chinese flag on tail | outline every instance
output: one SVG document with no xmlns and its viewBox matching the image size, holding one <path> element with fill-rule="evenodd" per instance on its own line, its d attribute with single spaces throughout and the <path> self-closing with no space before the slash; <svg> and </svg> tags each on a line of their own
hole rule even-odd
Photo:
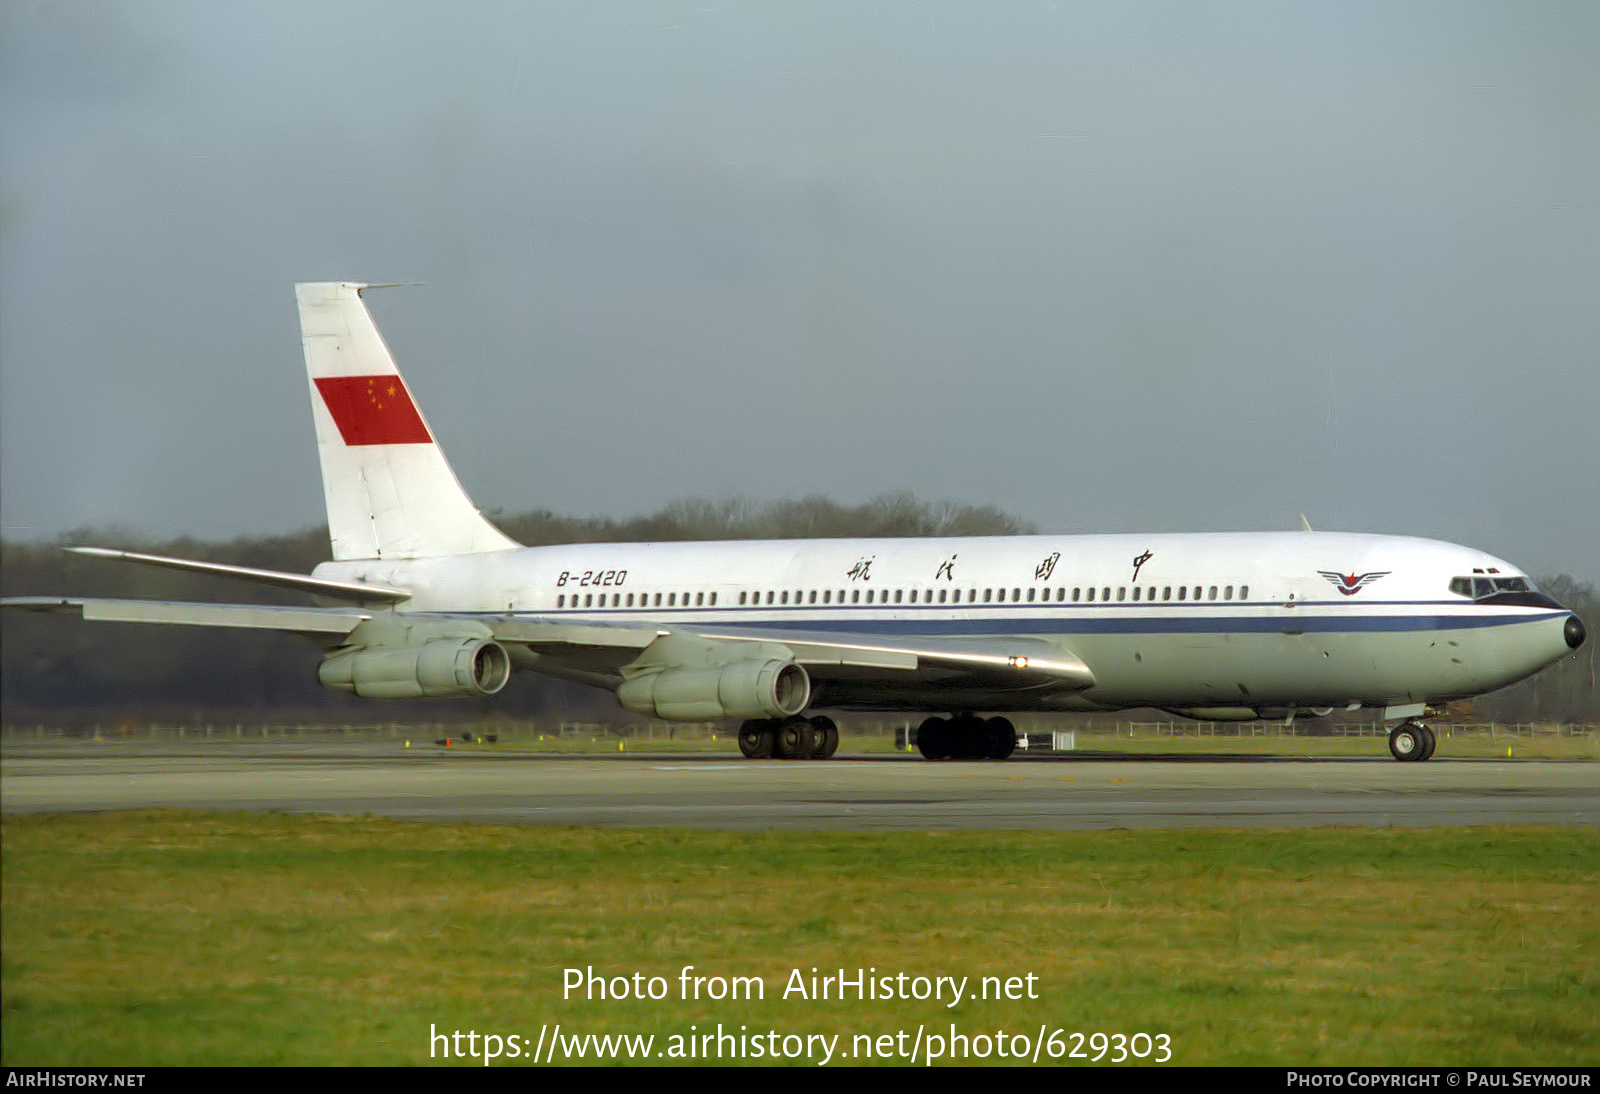
<svg viewBox="0 0 1600 1094">
<path fill-rule="evenodd" d="M 347 446 L 421 443 L 431 443 L 432 439 L 399 374 L 316 378 L 315 383 Z"/>
</svg>

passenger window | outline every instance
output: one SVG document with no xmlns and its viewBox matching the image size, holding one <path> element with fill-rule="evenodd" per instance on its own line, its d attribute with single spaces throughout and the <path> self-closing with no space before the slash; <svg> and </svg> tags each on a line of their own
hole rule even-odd
<svg viewBox="0 0 1600 1094">
<path fill-rule="evenodd" d="M 811 590 L 808 594 L 808 604 L 814 604 L 817 602 L 817 594 L 815 590 Z"/>
<path fill-rule="evenodd" d="M 824 590 L 823 595 L 823 603 L 827 604 L 831 603 L 831 590 Z"/>
<path fill-rule="evenodd" d="M 1224 599 L 1232 601 L 1233 597 L 1233 586 L 1230 585 L 1225 587 L 1224 592 Z"/>
<path fill-rule="evenodd" d="M 564 607 L 566 605 L 564 604 L 565 598 L 563 594 L 562 596 L 558 596 L 558 603 L 557 607 L 560 608 Z"/>
<path fill-rule="evenodd" d="M 1074 587 L 1072 591 L 1072 601 L 1075 603 L 1080 601 L 1080 597 L 1081 587 Z"/>
<path fill-rule="evenodd" d="M 1186 599 L 1187 591 L 1187 587 L 1180 587 L 1178 589 L 1178 600 L 1182 601 Z"/>
<path fill-rule="evenodd" d="M 593 594 L 586 594 L 585 599 L 585 607 L 589 607 L 593 606 Z"/>
<path fill-rule="evenodd" d="M 1111 599 L 1111 591 L 1109 586 L 1102 589 L 1102 601 L 1108 601 Z"/>
<path fill-rule="evenodd" d="M 1125 600 L 1126 596 L 1126 587 L 1119 587 L 1117 591 L 1117 600 L 1120 602 Z"/>
<path fill-rule="evenodd" d="M 1240 600 L 1248 600 L 1249 596 L 1249 585 L 1245 585 L 1240 587 Z"/>
<path fill-rule="evenodd" d="M 1096 598 L 1096 590 L 1093 586 L 1087 589 L 1087 600 L 1092 603 Z"/>
<path fill-rule="evenodd" d="M 851 595 L 851 603 L 859 603 L 860 599 L 860 590 L 852 590 Z"/>
<path fill-rule="evenodd" d="M 1163 587 L 1162 599 L 1165 601 L 1171 601 L 1171 587 Z"/>
<path fill-rule="evenodd" d="M 1140 600 L 1141 589 L 1138 587 L 1133 587 L 1133 595 L 1132 599 L 1136 602 Z"/>
<path fill-rule="evenodd" d="M 1218 587 L 1214 586 L 1210 586 L 1208 592 L 1208 599 L 1214 601 L 1217 599 L 1218 593 Z"/>
<path fill-rule="evenodd" d="M 717 593 L 713 591 L 710 595 L 710 604 L 714 606 L 717 601 Z M 630 598 L 630 605 L 631 603 L 631 596 Z"/>
<path fill-rule="evenodd" d="M 696 606 L 704 606 L 704 593 L 702 592 L 696 594 L 696 598 L 695 600 Z"/>
</svg>

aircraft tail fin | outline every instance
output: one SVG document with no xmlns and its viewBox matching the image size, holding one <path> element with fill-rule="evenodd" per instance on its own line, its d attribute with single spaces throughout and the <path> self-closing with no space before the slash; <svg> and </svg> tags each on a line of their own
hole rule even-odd
<svg viewBox="0 0 1600 1094">
<path fill-rule="evenodd" d="M 334 559 L 419 558 L 498 551 L 519 546 L 487 521 L 465 493 L 410 394 L 360 295 L 365 283 L 297 283 L 296 290 Z"/>
</svg>

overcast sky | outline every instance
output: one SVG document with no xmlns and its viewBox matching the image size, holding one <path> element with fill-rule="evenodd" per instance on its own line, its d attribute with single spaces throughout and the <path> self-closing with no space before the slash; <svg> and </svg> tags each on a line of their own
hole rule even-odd
<svg viewBox="0 0 1600 1094">
<path fill-rule="evenodd" d="M 465 485 L 485 511 L 634 515 L 686 496 L 770 499 L 820 493 L 851 503 L 888 491 L 999 507 L 1050 532 L 1291 529 L 1302 510 L 1318 528 L 1425 535 L 1484 548 L 1532 570 L 1600 580 L 1600 4 L 1578 3 L 547 3 L 8 2 L 0 12 L 0 532 L 34 542 L 89 524 L 159 537 L 293 532 L 324 520 L 291 283 L 303 280 L 424 281 L 368 295 L 374 314 Z"/>
</svg>

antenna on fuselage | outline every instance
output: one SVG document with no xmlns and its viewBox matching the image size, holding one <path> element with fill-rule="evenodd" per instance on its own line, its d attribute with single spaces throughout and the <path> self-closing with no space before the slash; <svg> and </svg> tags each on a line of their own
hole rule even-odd
<svg viewBox="0 0 1600 1094">
<path fill-rule="evenodd" d="M 1308 533 L 1313 531 L 1304 513 L 1299 514 L 1301 530 Z"/>
</svg>

